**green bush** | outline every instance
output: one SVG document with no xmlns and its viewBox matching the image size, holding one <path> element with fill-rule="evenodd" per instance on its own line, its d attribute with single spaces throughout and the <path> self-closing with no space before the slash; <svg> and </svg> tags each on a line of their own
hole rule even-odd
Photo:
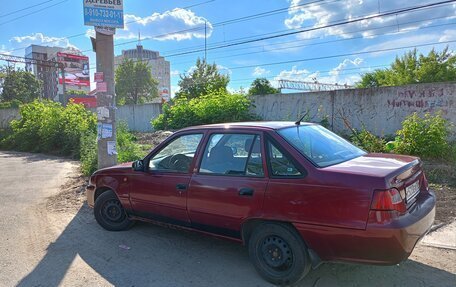
<svg viewBox="0 0 456 287">
<path fill-rule="evenodd" d="M 20 100 L 15 99 L 11 101 L 1 102 L 0 103 L 0 109 L 18 108 L 23 103 Z"/>
<path fill-rule="evenodd" d="M 80 146 L 80 138 L 83 133 L 89 130 L 96 131 L 96 117 L 91 112 L 86 110 L 82 105 L 74 104 L 70 104 L 65 108 L 59 103 L 48 101 L 43 101 L 35 100 L 34 102 L 20 106 L 20 114 L 21 118 L 11 122 L 11 134 L 2 141 L 2 145 L 17 150 L 22 151 L 41 152 L 69 156 L 75 158 L 79 158 Z"/>
<path fill-rule="evenodd" d="M 98 157 L 97 152 L 97 133 L 92 131 L 86 131 L 81 137 L 80 154 L 81 170 L 84 175 L 88 176 L 97 170 Z"/>
<path fill-rule="evenodd" d="M 251 114 L 249 110 L 251 103 L 249 99 L 243 95 L 237 94 L 232 94 L 222 91 L 216 91 L 201 97 L 189 100 L 183 99 L 177 99 L 172 106 L 168 105 L 164 105 L 162 114 L 150 123 L 157 130 L 180 129 L 188 126 L 226 122 L 237 122 L 258 119 L 255 115 Z"/>
<path fill-rule="evenodd" d="M 385 152 L 385 141 L 383 138 L 379 137 L 376 136 L 364 128 L 359 132 L 358 132 L 350 137 L 351 142 L 358 146 L 359 147 L 364 149 L 369 152 L 380 153 Z"/>
<path fill-rule="evenodd" d="M 442 117 L 440 113 L 433 115 L 427 113 L 421 118 L 417 113 L 413 113 L 403 121 L 401 130 L 397 131 L 397 136 L 394 145 L 394 153 L 415 155 L 424 158 L 445 158 L 450 152 L 450 147 L 448 141 L 448 137 L 450 130 L 450 123 Z"/>
<path fill-rule="evenodd" d="M 118 158 L 117 157 L 119 163 L 137 160 L 144 157 L 145 155 L 139 144 L 136 143 L 136 138 L 128 129 L 127 123 L 119 122 L 116 127 L 116 134 Z M 97 170 L 98 160 L 97 149 L 98 151 L 97 140 L 97 133 L 90 131 L 82 135 L 80 153 L 81 169 L 84 175 L 88 176 Z"/>
<path fill-rule="evenodd" d="M 128 130 L 128 126 L 125 122 L 121 122 L 116 125 L 117 131 L 116 129 L 117 137 L 117 142 L 118 162 L 127 162 L 136 160 L 142 158 L 144 155 L 140 147 L 136 142 L 137 140 L 135 136 Z"/>
</svg>

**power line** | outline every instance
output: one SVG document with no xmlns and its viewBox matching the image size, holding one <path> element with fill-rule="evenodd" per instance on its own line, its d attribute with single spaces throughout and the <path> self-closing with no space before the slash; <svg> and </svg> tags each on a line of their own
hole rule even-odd
<svg viewBox="0 0 456 287">
<path fill-rule="evenodd" d="M 285 61 L 276 62 L 259 64 L 253 65 L 248 65 L 232 67 L 228 67 L 228 69 L 233 70 L 239 69 L 250 68 L 260 66 L 260 67 L 265 66 L 270 66 L 284 64 L 303 62 L 319 60 L 334 58 L 346 57 L 365 54 L 374 53 L 385 52 L 403 49 L 409 49 L 418 47 L 422 47 L 435 45 L 440 44 L 447 44 L 456 42 L 456 40 L 452 40 L 450 41 L 434 42 L 432 43 L 416 45 L 407 46 L 391 48 L 381 49 L 368 51 L 364 51 L 349 53 L 340 54 L 327 56 L 316 57 Z"/>
<path fill-rule="evenodd" d="M 9 16 L 26 10 L 36 7 L 40 6 L 49 2 L 56 1 L 54 0 L 46 0 L 48 1 L 41 2 L 34 5 L 33 5 L 20 9 L 4 14 L 0 15 L 0 18 L 3 17 Z"/>
<path fill-rule="evenodd" d="M 62 40 L 74 38 L 82 36 L 84 36 L 88 33 L 87 32 L 81 33 L 80 33 L 69 36 L 60 37 L 54 41 L 48 42 L 48 44 L 51 43 L 57 42 Z M 177 9 L 186 9 L 195 7 L 217 1 L 218 0 L 211 0 L 207 1 L 194 4 L 180 8 L 174 8 Z M 23 18 L 30 15 L 48 8 L 53 7 L 49 5 L 49 7 L 38 10 L 32 13 L 27 14 L 14 19 L 0 24 L 1 25 L 5 24 L 12 21 L 16 20 L 20 18 Z M 13 49 L 6 52 L 12 52 L 25 49 L 28 47 L 21 47 L 19 48 Z M 139 21 L 141 20 L 134 20 L 124 23 L 127 24 L 134 23 Z M 52 6 L 54 6 L 67 1 L 69 0 L 64 0 L 64 1 L 57 3 Z M 81 52 L 85 52 L 90 51 L 92 50 L 85 50 Z M 54 0 L 50 0 L 47 2 L 52 1 L 56 1 Z M 137 43 L 137 40 L 133 41 Z M 184 32 L 186 31 L 181 31 Z"/>
<path fill-rule="evenodd" d="M 370 31 L 383 29 L 393 27 L 397 27 L 397 23 L 392 25 L 384 26 L 373 28 L 352 31 L 344 33 L 339 33 L 338 36 L 349 36 L 358 33 Z M 452 19 L 453 17 L 444 16 L 442 17 L 436 17 L 423 19 L 415 21 L 404 22 L 400 24 L 402 26 L 412 24 L 420 23 L 426 21 L 430 21 L 444 19 Z M 314 40 L 322 38 L 320 37 L 313 37 L 304 39 L 281 42 L 268 44 L 266 47 L 269 46 L 281 45 L 285 44 L 301 42 Z M 265 48 L 264 44 L 257 45 L 232 49 L 230 51 L 244 50 L 258 48 Z M 170 50 L 163 52 L 164 53 L 178 52 L 179 51 L 185 50 L 185 47 L 180 49 Z M 428 26 L 417 28 L 422 29 L 429 27 L 436 27 L 440 25 L 431 25 L 433 26 Z M 224 41 L 218 42 L 211 44 L 214 46 L 218 44 L 224 43 Z M 203 46 L 199 45 L 197 46 L 192 46 L 198 48 Z M 220 51 L 215 53 L 225 53 L 224 51 Z M 346 40 L 354 39 L 353 37 Z M 237 39 L 242 39 L 241 37 Z M 442 24 L 442 26 L 444 25 L 446 24 Z"/>
<path fill-rule="evenodd" d="M 273 10 L 242 17 L 227 20 L 211 24 L 212 27 L 216 27 L 246 21 L 253 19 L 274 15 L 280 10 L 282 14 L 289 9 L 295 9 L 298 7 L 302 7 L 310 5 L 317 3 L 325 2 L 329 3 L 343 1 L 341 0 L 317 0 L 312 2 L 306 3 L 284 8 Z M 144 39 L 143 41 L 170 36 L 175 34 L 179 34 L 188 32 L 192 32 L 204 30 L 206 26 L 200 26 L 198 27 L 190 28 L 188 29 L 175 31 L 162 34 L 154 35 Z M 116 44 L 113 46 L 121 46 L 133 43 L 137 43 L 137 39 L 133 40 Z M 92 50 L 88 49 L 81 52 L 87 52 Z M 132 23 L 140 20 L 135 20 L 137 21 L 133 21 L 126 23 Z M 180 9 L 185 9 L 184 7 Z M 324 3 L 322 4 L 328 4 Z"/>
<path fill-rule="evenodd" d="M 246 39 L 251 39 L 260 36 L 273 35 L 277 34 L 279 35 L 284 32 L 288 32 L 291 30 L 298 31 L 299 34 L 302 29 L 285 29 L 287 30 L 283 30 L 272 32 L 266 33 L 253 36 L 243 37 L 235 39 L 227 42 L 230 43 L 236 43 L 236 41 L 238 41 Z M 202 46 L 200 45 L 196 45 L 198 46 L 193 46 L 185 48 L 177 49 L 168 52 L 177 51 L 184 51 L 190 48 L 197 48 Z M 218 42 L 208 45 L 213 47 L 216 46 L 220 44 L 227 44 L 226 40 L 221 42 Z M 327 23 L 329 24 L 333 23 L 337 23 L 340 21 L 345 20 L 349 20 L 351 19 L 344 18 L 342 19 L 337 20 Z M 362 18 L 368 16 L 372 16 L 372 14 L 365 14 L 367 15 L 362 15 L 358 16 L 358 18 Z M 395 12 L 397 13 L 398 10 L 388 10 L 383 12 Z M 414 6 L 409 6 L 402 9 L 413 8 L 414 8 Z M 421 9 L 431 9 L 435 7 L 426 7 Z M 444 18 L 446 17 L 438 17 L 434 19 Z M 409 23 L 401 23 L 401 25 L 404 25 Z M 432 20 L 435 18 L 430 18 L 432 19 L 428 19 L 428 20 Z M 215 26 L 219 23 L 215 23 L 214 26 Z M 399 24 L 395 23 L 397 24 L 393 26 L 397 26 Z M 117 45 L 122 45 L 123 43 L 119 44 Z M 328 4 L 330 3 L 326 3 L 324 4 Z M 131 41 L 134 42 L 136 41 Z"/>
<path fill-rule="evenodd" d="M 302 42 L 302 40 L 298 41 L 293 41 L 273 44 L 266 46 L 262 45 L 263 50 L 234 54 L 218 57 L 216 59 L 220 59 L 236 57 L 255 54 L 271 52 L 271 51 L 284 50 L 292 49 L 302 47 L 306 47 L 319 45 L 338 42 L 348 41 L 356 39 L 361 39 L 365 37 L 359 36 L 357 37 L 347 38 L 330 40 L 321 42 L 303 44 L 284 47 L 275 48 L 271 49 L 264 49 L 265 47 L 272 46 L 278 46 L 290 43 L 297 42 Z M 427 26 L 418 28 L 417 30 L 428 29 L 445 26 L 456 25 L 455 21 L 454 23 L 449 23 Z M 386 36 L 399 34 L 404 32 L 400 30 L 395 32 L 385 33 L 372 34 L 372 36 Z M 378 28 L 365 30 L 361 30 L 353 32 L 356 33 L 369 31 L 386 28 L 397 25 L 392 25 L 390 26 L 385 26 Z M 182 64 L 191 63 L 194 61 L 185 61 L 187 62 L 173 63 L 173 65 L 177 65 Z M 352 33 L 343 33 L 342 35 L 351 35 Z M 249 47 L 247 49 L 257 48 L 255 47 Z M 427 19 L 422 21 L 428 21 Z M 423 22 L 421 21 L 415 21 L 418 22 Z M 260 45 L 256 47 L 261 47 Z M 309 39 L 304 40 L 308 41 Z"/>
<path fill-rule="evenodd" d="M 49 6 L 47 6 L 38 10 L 36 10 L 27 14 L 20 16 L 17 17 L 13 19 L 0 23 L 0 26 L 17 20 L 42 11 L 53 7 L 68 1 L 70 0 L 64 0 Z"/>
<path fill-rule="evenodd" d="M 263 37 L 255 39 L 249 40 L 223 45 L 207 48 L 207 50 L 212 50 L 230 47 L 250 43 L 272 39 L 282 37 L 299 34 L 301 33 L 314 31 L 329 28 L 335 27 L 358 22 L 364 21 L 381 17 L 389 16 L 413 11 L 445 4 L 456 2 L 456 0 L 450 0 L 448 1 L 443 1 L 424 5 L 407 8 L 378 14 L 339 22 L 323 26 L 301 29 L 297 31 L 289 32 L 271 36 Z M 171 57 L 190 54 L 194 53 L 198 53 L 204 51 L 204 49 L 195 50 L 168 55 L 165 55 L 165 57 Z"/>
</svg>

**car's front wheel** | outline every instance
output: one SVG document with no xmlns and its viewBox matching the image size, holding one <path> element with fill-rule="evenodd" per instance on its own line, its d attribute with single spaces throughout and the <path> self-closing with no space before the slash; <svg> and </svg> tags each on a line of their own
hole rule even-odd
<svg viewBox="0 0 456 287">
<path fill-rule="evenodd" d="M 109 190 L 109 191 L 104 192 L 100 195 L 97 198 L 94 205 L 94 214 L 97 222 L 104 228 L 110 231 L 120 231 L 128 229 L 133 225 L 134 221 L 129 220 L 121 203 L 114 192 Z"/>
<path fill-rule="evenodd" d="M 262 277 L 273 284 L 282 285 L 294 284 L 300 280 L 309 272 L 311 265 L 306 246 L 297 232 L 289 225 L 278 223 L 263 223 L 255 228 L 249 240 L 249 255 L 256 269 Z"/>
</svg>

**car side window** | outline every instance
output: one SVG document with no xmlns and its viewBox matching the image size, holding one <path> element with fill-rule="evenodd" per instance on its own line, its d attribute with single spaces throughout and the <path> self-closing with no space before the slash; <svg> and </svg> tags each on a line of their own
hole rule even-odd
<svg viewBox="0 0 456 287">
<path fill-rule="evenodd" d="M 292 177 L 296 176 L 297 177 L 302 176 L 302 174 L 288 156 L 287 156 L 275 145 L 268 140 L 267 146 L 268 154 L 268 164 L 271 170 L 272 176 L 277 177 Z"/>
<path fill-rule="evenodd" d="M 173 172 L 188 172 L 192 161 L 194 157 L 198 146 L 204 134 L 191 134 L 189 135 L 183 135 L 175 139 L 167 145 L 154 156 L 150 159 L 149 164 L 149 170 L 153 170 Z"/>
<path fill-rule="evenodd" d="M 264 172 L 262 160 L 261 143 L 261 139 L 259 135 L 249 134 L 212 134 L 209 140 L 203 155 L 200 169 L 200 173 L 233 175 L 248 176 L 264 176 Z"/>
</svg>

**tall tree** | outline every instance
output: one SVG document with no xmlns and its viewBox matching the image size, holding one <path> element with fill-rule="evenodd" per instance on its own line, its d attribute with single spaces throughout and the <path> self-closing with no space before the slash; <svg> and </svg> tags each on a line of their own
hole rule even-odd
<svg viewBox="0 0 456 287">
<path fill-rule="evenodd" d="M 151 71 L 147 64 L 143 62 L 137 62 L 130 59 L 125 59 L 117 68 L 115 74 L 116 101 L 118 105 L 131 104 L 139 104 L 148 102 L 158 96 L 158 82 L 152 76 Z"/>
<path fill-rule="evenodd" d="M 2 91 L 0 97 L 2 102 L 6 102 L 10 101 L 15 100 L 19 101 L 23 103 L 27 103 L 32 101 L 37 98 L 39 98 L 42 92 L 42 82 L 35 77 L 32 73 L 25 71 L 21 69 L 15 69 L 11 67 L 6 66 L 1 68 L 2 86 Z"/>
<path fill-rule="evenodd" d="M 280 91 L 272 86 L 270 82 L 265 78 L 256 78 L 252 83 L 248 91 L 248 95 L 260 95 L 275 94 L 280 93 Z"/>
<path fill-rule="evenodd" d="M 220 74 L 216 64 L 207 64 L 205 60 L 200 60 L 198 57 L 195 68 L 190 75 L 180 75 L 181 78 L 178 84 L 181 90 L 175 94 L 179 98 L 191 99 L 196 98 L 207 95 L 212 91 L 227 91 L 227 86 L 230 80 L 229 76 Z"/>
<path fill-rule="evenodd" d="M 430 51 L 428 55 L 418 54 L 416 49 L 406 53 L 401 57 L 396 57 L 395 61 L 391 64 L 390 68 L 384 69 L 379 69 L 369 73 L 364 74 L 358 84 L 358 87 L 369 87 L 390 86 L 394 86 L 418 83 L 443 82 L 456 80 L 456 54 L 449 52 L 448 47 L 438 53 L 434 49 Z"/>
</svg>

